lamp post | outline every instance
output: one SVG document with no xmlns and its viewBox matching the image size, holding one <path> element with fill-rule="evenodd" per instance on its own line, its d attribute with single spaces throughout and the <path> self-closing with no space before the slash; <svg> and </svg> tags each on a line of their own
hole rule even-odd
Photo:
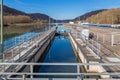
<svg viewBox="0 0 120 80">
<path fill-rule="evenodd" d="M 80 25 L 80 17 L 79 15 L 78 25 Z"/>
<path fill-rule="evenodd" d="M 49 17 L 49 31 L 50 29 L 50 15 Z"/>
<path fill-rule="evenodd" d="M 0 8 L 1 6 L 0 10 L 1 8 L 0 13 L 1 11 L 0 15 L 0 19 L 1 17 L 0 22 L 0 28 L 1 26 L 0 31 L 0 48 L 1 46 L 0 54 L 0 58 L 3 58 L 2 61 L 4 61 L 4 60 L 3 47 L 3 0 L 0 0 Z"/>
</svg>

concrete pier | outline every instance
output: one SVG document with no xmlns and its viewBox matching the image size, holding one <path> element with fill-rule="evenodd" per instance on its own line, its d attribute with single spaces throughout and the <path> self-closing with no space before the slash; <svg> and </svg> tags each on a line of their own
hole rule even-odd
<svg viewBox="0 0 120 80">
<path fill-rule="evenodd" d="M 76 54 L 79 59 L 81 63 L 94 63 L 98 64 L 99 63 L 99 59 L 96 58 L 97 56 L 93 54 L 91 50 L 87 47 L 85 45 L 80 38 L 75 38 L 75 37 L 74 33 L 69 33 L 69 37 L 74 48 L 76 52 Z M 85 70 L 85 72 L 90 73 L 88 72 L 99 73 L 106 72 L 106 69 L 105 71 L 104 67 L 97 65 L 98 66 L 94 65 L 90 65 L 88 66 L 84 65 L 83 67 Z M 100 75 L 101 78 L 110 78 L 110 75 Z"/>
</svg>

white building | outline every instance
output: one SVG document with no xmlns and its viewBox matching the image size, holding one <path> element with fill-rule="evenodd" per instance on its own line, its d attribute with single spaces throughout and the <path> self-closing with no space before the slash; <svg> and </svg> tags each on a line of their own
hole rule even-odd
<svg viewBox="0 0 120 80">
<path fill-rule="evenodd" d="M 74 22 L 70 21 L 69 24 L 74 24 Z"/>
<path fill-rule="evenodd" d="M 84 40 L 87 39 L 88 41 L 89 37 L 89 30 L 87 29 L 83 29 L 81 33 L 81 35 Z"/>
</svg>

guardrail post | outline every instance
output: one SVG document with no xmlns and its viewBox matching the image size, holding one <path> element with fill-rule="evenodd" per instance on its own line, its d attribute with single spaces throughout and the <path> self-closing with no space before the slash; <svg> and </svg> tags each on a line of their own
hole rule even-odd
<svg viewBox="0 0 120 80">
<path fill-rule="evenodd" d="M 98 33 L 97 31 L 97 40 L 97 42 L 99 37 L 98 36 L 99 36 Z"/>
<path fill-rule="evenodd" d="M 12 51 L 12 62 L 14 62 L 14 48 Z"/>
<path fill-rule="evenodd" d="M 20 44 L 18 47 L 19 51 L 18 55 L 19 53 L 19 58 L 20 60 L 20 55 L 21 57 L 20 52 Z"/>
<path fill-rule="evenodd" d="M 84 80 L 84 76 L 85 75 L 81 74 L 81 80 Z"/>
<path fill-rule="evenodd" d="M 54 80 L 51 78 L 49 78 L 49 80 Z"/>
<path fill-rule="evenodd" d="M 93 44 L 93 38 L 92 41 L 92 49 L 93 51 L 93 46 L 94 42 Z"/>
<path fill-rule="evenodd" d="M 114 80 L 112 78 L 112 75 L 110 75 L 110 80 Z"/>
<path fill-rule="evenodd" d="M 112 34 L 111 37 L 111 46 L 115 45 L 114 44 L 114 34 Z"/>
<path fill-rule="evenodd" d="M 6 75 L 4 75 L 2 79 L 0 77 L 0 80 L 7 80 Z"/>
<path fill-rule="evenodd" d="M 26 80 L 26 75 L 24 73 L 22 76 L 22 80 Z"/>
<path fill-rule="evenodd" d="M 33 79 L 33 74 L 32 76 L 33 72 L 33 65 L 30 65 L 30 74 L 31 72 L 30 78 Z"/>
<path fill-rule="evenodd" d="M 105 41 L 105 35 L 103 33 L 103 44 Z"/>
<path fill-rule="evenodd" d="M 76 33 L 76 40 L 78 36 L 77 30 Z"/>
<path fill-rule="evenodd" d="M 77 65 L 77 73 L 79 74 L 80 72 L 80 67 L 78 63 Z M 80 77 L 78 74 L 77 79 L 78 80 L 80 80 Z"/>
</svg>

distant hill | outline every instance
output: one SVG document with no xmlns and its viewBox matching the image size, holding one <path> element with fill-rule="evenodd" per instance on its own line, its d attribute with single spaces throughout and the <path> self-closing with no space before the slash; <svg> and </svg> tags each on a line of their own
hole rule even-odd
<svg viewBox="0 0 120 80">
<path fill-rule="evenodd" d="M 82 20 L 86 20 L 84 21 L 97 24 L 120 24 L 120 8 L 113 8 L 111 9 L 103 9 L 89 12 L 85 14 L 75 18 L 74 21 L 79 21 L 79 18 L 82 22 Z"/>
<path fill-rule="evenodd" d="M 44 14 L 38 13 L 33 13 L 28 15 L 34 20 L 39 20 L 37 19 L 44 20 L 49 20 L 49 16 Z"/>
<path fill-rule="evenodd" d="M 86 19 L 87 22 L 95 23 L 100 24 L 120 24 L 120 8 L 112 8 L 114 9 L 109 9 L 96 14 L 91 16 Z"/>
<path fill-rule="evenodd" d="M 35 20 L 39 20 L 37 19 L 42 20 L 49 20 L 49 16 L 45 14 L 39 13 L 26 13 L 22 11 L 12 8 L 9 7 L 4 5 L 3 9 L 4 13 L 4 16 L 12 15 L 15 16 L 13 15 L 17 16 L 15 15 L 21 15 L 28 16 L 32 19 Z M 72 20 L 68 19 L 66 20 L 57 20 L 58 23 L 65 23 L 70 21 L 74 21 L 71 19 Z M 51 22 L 56 22 L 56 20 L 50 17 Z"/>
<path fill-rule="evenodd" d="M 3 10 L 4 15 L 29 15 L 27 13 L 17 10 L 13 8 L 11 8 L 7 6 L 4 5 Z"/>
<path fill-rule="evenodd" d="M 70 23 L 68 22 L 73 21 L 73 19 L 67 19 L 65 20 L 57 20 L 58 23 Z"/>
<path fill-rule="evenodd" d="M 84 20 L 93 15 L 95 15 L 103 11 L 106 11 L 108 9 L 100 9 L 102 10 L 97 10 L 86 13 L 80 16 L 75 18 L 74 21 L 76 21 L 80 19 L 80 20 Z"/>
<path fill-rule="evenodd" d="M 13 8 L 11 8 L 7 6 L 4 5 L 3 9 L 4 15 L 4 16 L 9 15 L 24 15 L 29 16 L 34 20 L 39 20 L 37 19 L 42 20 L 48 20 L 49 18 L 49 16 L 44 14 L 38 13 L 33 13 L 31 14 L 20 11 Z"/>
<path fill-rule="evenodd" d="M 35 20 L 39 20 L 37 19 L 42 20 L 49 20 L 49 16 L 45 14 L 37 13 L 26 13 L 22 11 L 12 8 L 9 7 L 4 5 L 3 9 L 4 13 L 4 16 L 11 15 L 24 15 L 28 16 L 32 19 Z M 66 19 L 68 20 L 57 20 L 58 23 L 65 23 L 73 20 L 71 19 L 72 20 Z M 56 20 L 50 17 L 51 22 L 56 22 Z"/>
</svg>

